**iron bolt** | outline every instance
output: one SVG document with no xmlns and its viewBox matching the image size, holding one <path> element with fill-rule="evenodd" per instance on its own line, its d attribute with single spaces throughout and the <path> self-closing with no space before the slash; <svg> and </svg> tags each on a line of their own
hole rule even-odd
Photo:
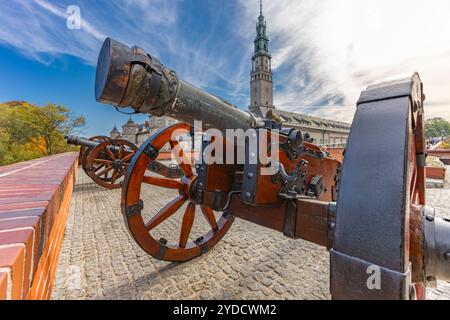
<svg viewBox="0 0 450 320">
<path fill-rule="evenodd" d="M 253 172 L 252 174 L 251 172 L 247 174 L 247 177 L 250 179 L 252 179 L 254 175 L 253 176 Z"/>
<path fill-rule="evenodd" d="M 246 192 L 245 194 L 245 198 L 248 199 L 252 198 L 250 197 L 252 196 L 250 192 Z"/>
</svg>

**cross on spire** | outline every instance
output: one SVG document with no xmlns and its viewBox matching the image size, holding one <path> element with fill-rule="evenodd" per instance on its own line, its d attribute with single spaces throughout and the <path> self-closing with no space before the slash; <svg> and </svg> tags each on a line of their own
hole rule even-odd
<svg viewBox="0 0 450 320">
<path fill-rule="evenodd" d="M 262 8 L 262 0 L 260 0 L 260 15 L 262 16 L 263 15 Z"/>
</svg>

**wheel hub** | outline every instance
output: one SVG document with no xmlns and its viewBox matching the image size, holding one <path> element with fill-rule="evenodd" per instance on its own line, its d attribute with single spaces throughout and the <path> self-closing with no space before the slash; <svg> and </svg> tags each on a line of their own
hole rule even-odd
<svg viewBox="0 0 450 320">
<path fill-rule="evenodd" d="M 121 159 L 117 159 L 113 161 L 113 167 L 116 169 L 120 169 L 123 164 L 123 161 Z"/>
</svg>

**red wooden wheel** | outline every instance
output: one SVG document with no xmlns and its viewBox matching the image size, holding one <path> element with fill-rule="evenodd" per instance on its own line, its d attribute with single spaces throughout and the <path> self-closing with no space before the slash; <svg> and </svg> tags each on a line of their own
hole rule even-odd
<svg viewBox="0 0 450 320">
<path fill-rule="evenodd" d="M 194 173 L 190 162 L 174 136 L 190 133 L 191 129 L 189 125 L 180 123 L 162 130 L 153 136 L 140 147 L 133 159 L 125 178 L 122 189 L 122 212 L 129 231 L 141 248 L 158 260 L 171 261 L 187 261 L 202 255 L 213 247 L 225 235 L 235 218 L 230 215 L 224 214 L 217 220 L 212 209 L 195 201 L 195 190 L 197 177 Z M 185 175 L 180 179 L 172 179 L 150 175 L 148 168 L 151 161 L 155 159 L 159 151 L 168 143 L 178 165 Z M 145 207 L 141 197 L 142 186 L 151 185 L 178 191 L 177 196 L 149 219 L 145 215 Z M 180 235 L 170 244 L 165 237 L 156 239 L 152 234 L 159 226 L 166 221 L 182 208 L 187 203 L 178 231 Z M 208 223 L 207 232 L 193 241 L 190 241 L 190 237 L 196 215 L 197 206 Z"/>
<path fill-rule="evenodd" d="M 430 280 L 426 278 L 426 256 L 430 251 L 426 240 L 424 216 L 425 204 L 425 153 L 422 84 L 418 75 L 414 74 L 412 78 L 379 84 L 370 87 L 361 94 L 350 133 L 339 188 L 333 238 L 333 247 L 331 251 L 331 277 L 330 286 L 333 299 L 425 299 L 425 284 Z M 380 288 L 368 287 L 368 267 L 380 268 Z"/>
<path fill-rule="evenodd" d="M 121 139 L 116 139 L 112 140 L 108 140 L 101 143 L 89 152 L 86 162 L 86 167 L 87 173 L 95 183 L 103 187 L 110 189 L 115 189 L 120 188 L 122 183 L 121 179 L 125 175 L 132 158 L 137 150 L 137 147 L 129 141 Z"/>
<path fill-rule="evenodd" d="M 82 167 L 86 174 L 88 174 L 87 169 L 87 158 L 89 154 L 92 149 L 89 148 L 85 146 L 81 146 L 80 149 L 79 157 Z M 94 136 L 88 139 L 88 140 L 98 142 L 102 142 L 110 140 L 110 138 L 106 136 L 100 136 Z"/>
<path fill-rule="evenodd" d="M 413 268 L 412 273 L 413 279 L 413 284 L 415 292 L 415 298 L 421 300 L 426 300 L 426 286 L 423 277 L 424 262 L 423 241 L 423 227 L 421 218 L 423 208 L 425 205 L 426 180 L 425 165 L 417 163 L 417 155 L 424 154 L 426 146 L 425 141 L 424 116 L 423 112 L 417 112 L 416 117 L 412 119 L 411 129 L 409 132 L 409 153 L 410 189 L 410 231 L 411 235 L 410 240 L 410 255 Z M 421 161 L 425 162 L 425 158 Z"/>
</svg>

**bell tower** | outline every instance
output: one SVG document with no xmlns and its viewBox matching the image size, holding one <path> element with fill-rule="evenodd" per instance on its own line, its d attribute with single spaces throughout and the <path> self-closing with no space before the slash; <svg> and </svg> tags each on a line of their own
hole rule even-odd
<svg viewBox="0 0 450 320">
<path fill-rule="evenodd" d="M 256 36 L 254 42 L 254 53 L 252 57 L 252 69 L 250 74 L 251 78 L 250 83 L 250 95 L 251 99 L 250 111 L 258 109 L 266 110 L 274 108 L 273 101 L 273 85 L 271 61 L 271 55 L 269 51 L 269 40 L 266 33 L 266 23 L 262 9 L 262 0 L 260 0 L 260 13 L 256 27 Z"/>
</svg>

